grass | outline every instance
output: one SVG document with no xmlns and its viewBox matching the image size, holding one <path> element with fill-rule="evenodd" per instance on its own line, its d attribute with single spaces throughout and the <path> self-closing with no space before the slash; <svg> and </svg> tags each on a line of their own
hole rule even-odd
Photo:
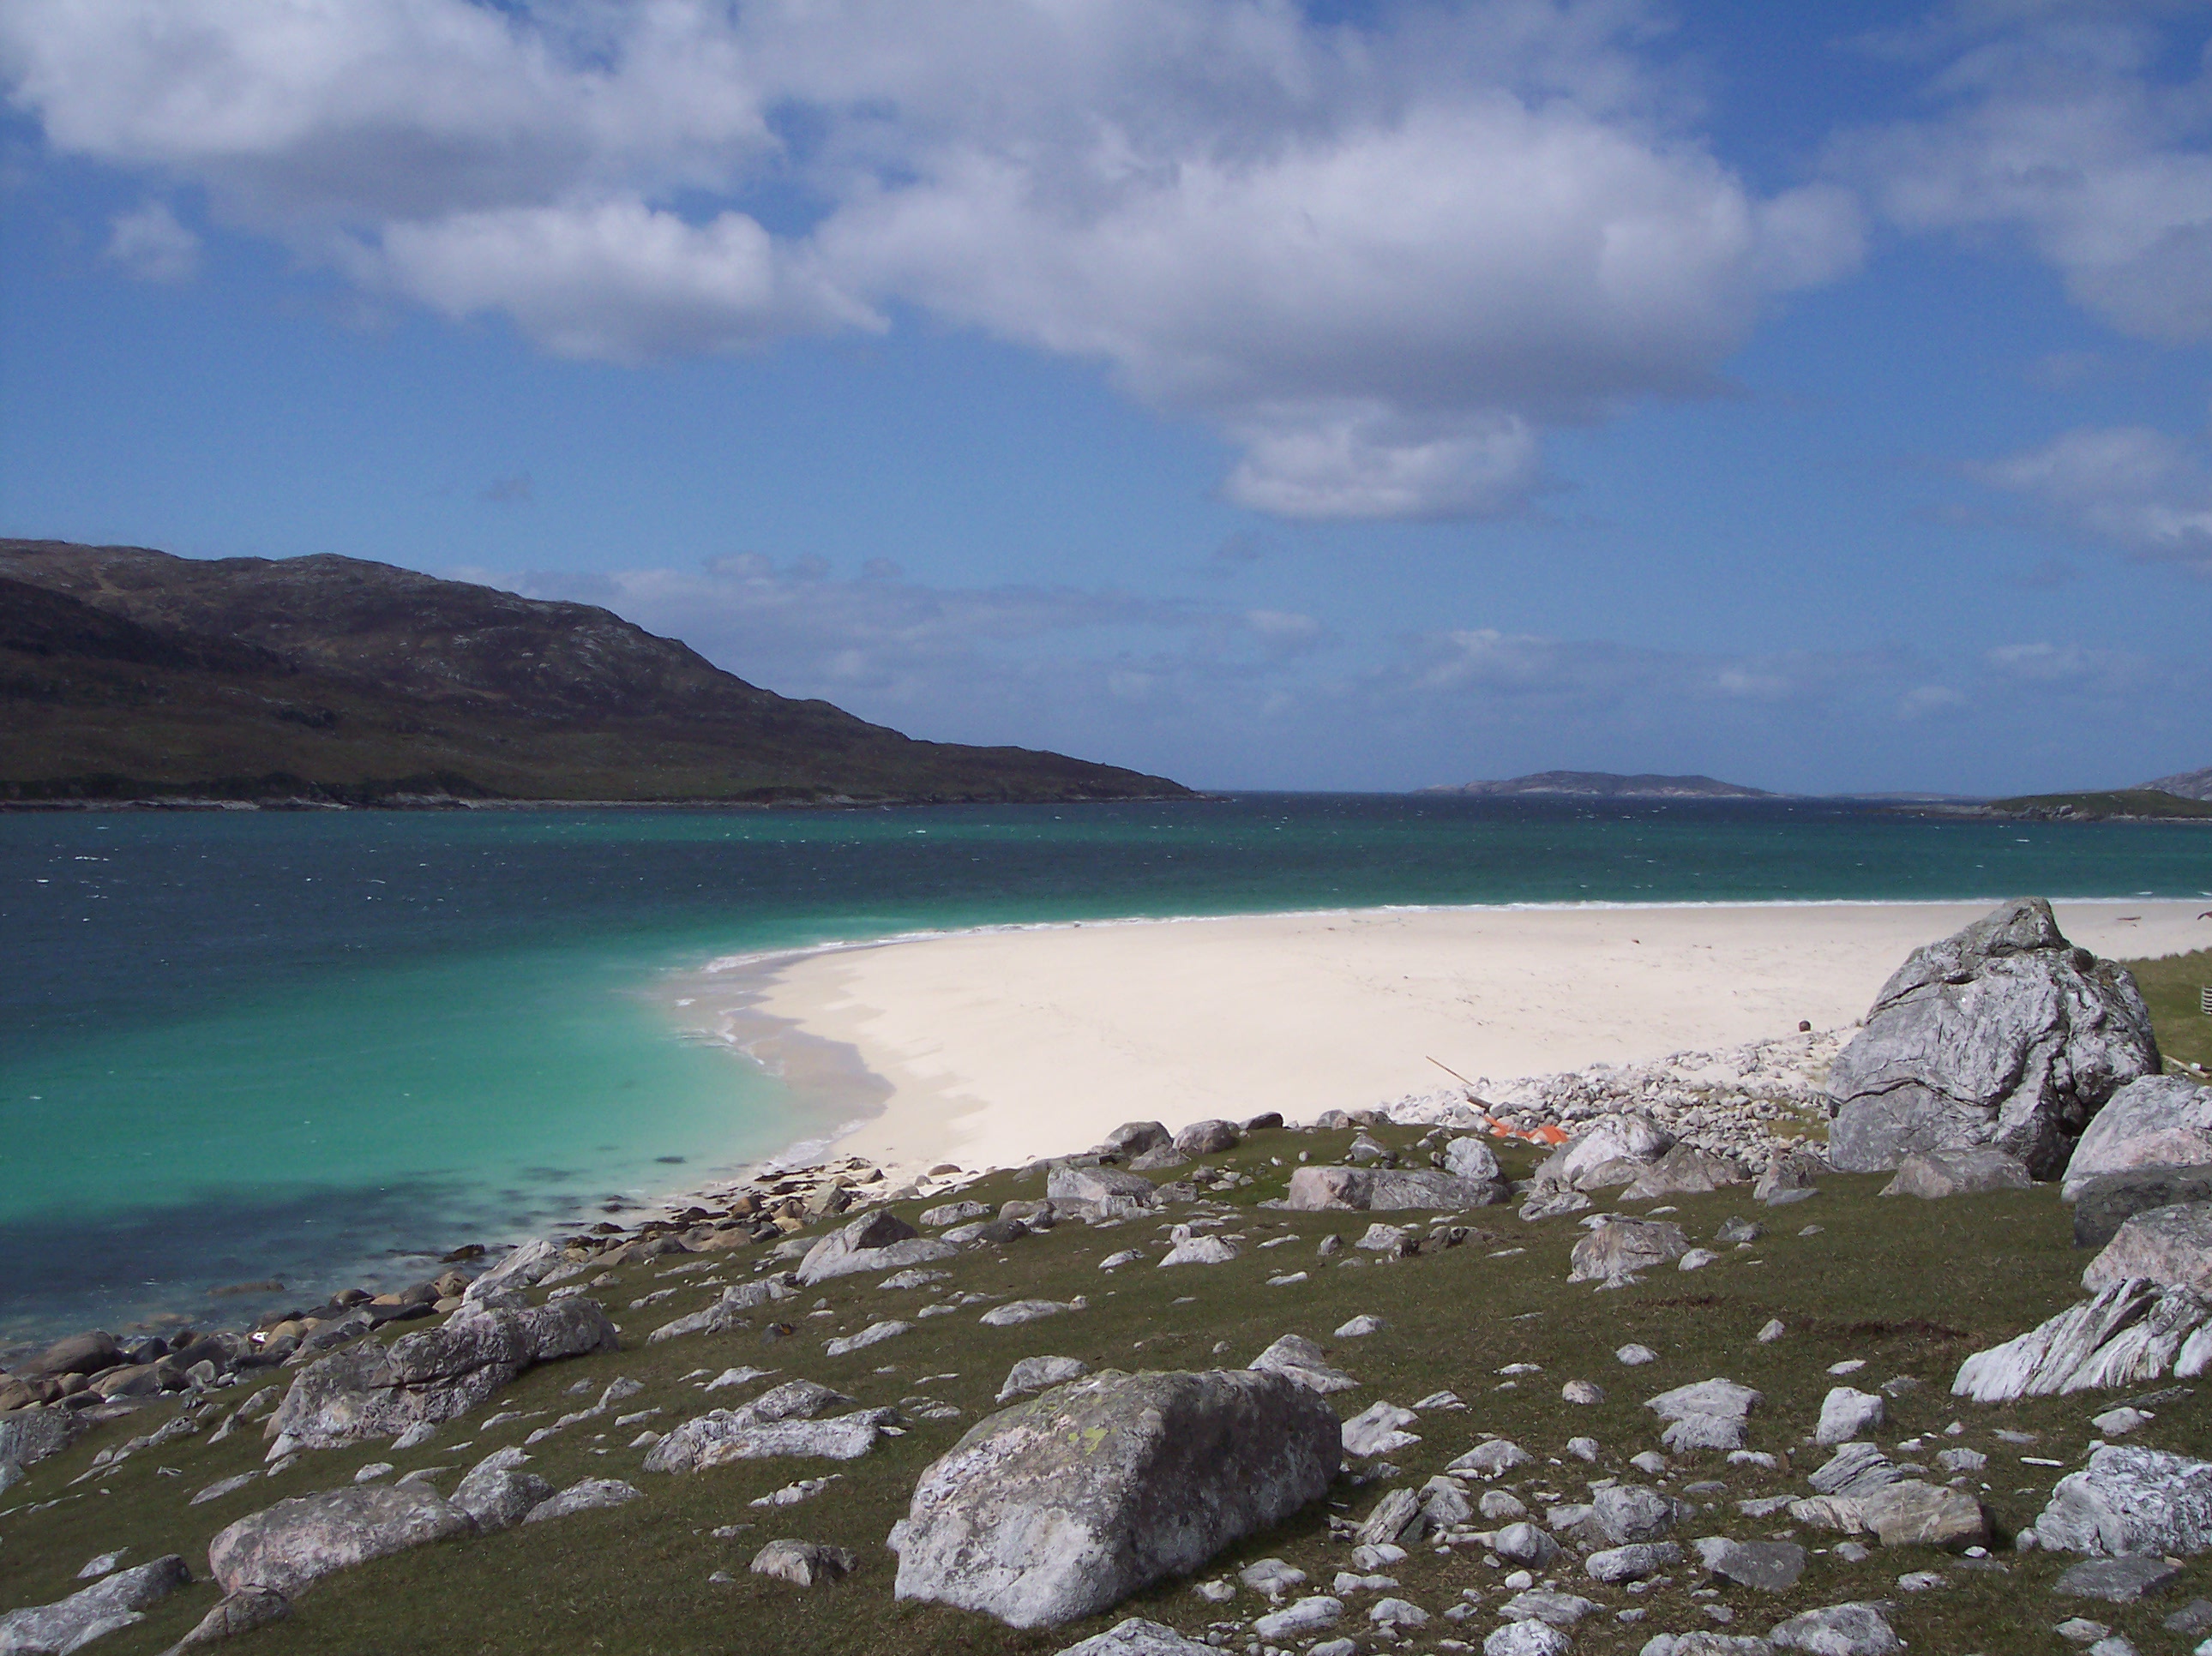
<svg viewBox="0 0 2212 1656">
<path fill-rule="evenodd" d="M 958 1258 L 946 1288 L 1015 1297 L 1091 1297 L 1088 1310 L 1006 1331 L 980 1326 L 980 1305 L 845 1358 L 825 1358 L 823 1340 L 933 1298 L 847 1277 L 795 1302 L 796 1336 L 769 1343 L 757 1331 L 642 1344 L 649 1328 L 708 1301 L 698 1277 L 745 1278 L 756 1256 L 661 1282 L 667 1259 L 623 1268 L 601 1297 L 634 1349 L 535 1370 L 490 1406 L 544 1413 L 488 1434 L 455 1422 L 422 1448 L 394 1454 L 386 1444 L 309 1455 L 281 1479 L 195 1507 L 191 1492 L 260 1462 L 258 1427 L 212 1447 L 201 1436 L 131 1457 L 112 1477 L 68 1488 L 99 1449 L 160 1424 L 173 1404 L 105 1426 L 10 1491 L 0 1526 L 9 1607 L 62 1597 L 86 1558 L 127 1544 L 130 1562 L 174 1550 L 204 1574 L 207 1540 L 224 1524 L 282 1495 L 340 1486 L 372 1459 L 461 1469 L 574 1405 L 566 1388 L 629 1374 L 647 1388 L 623 1409 L 664 1408 L 659 1426 L 752 1395 L 752 1388 L 702 1394 L 683 1375 L 747 1362 L 826 1382 L 872 1406 L 923 1395 L 957 1405 L 958 1420 L 920 1422 L 858 1463 L 759 1462 L 679 1477 L 642 1474 L 625 1431 L 576 1427 L 532 1450 L 534 1468 L 559 1484 L 588 1475 L 629 1477 L 647 1497 L 627 1507 L 411 1551 L 326 1580 L 251 1647 L 276 1656 L 592 1651 L 645 1656 L 766 1650 L 959 1655 L 1055 1652 L 1132 1614 L 1165 1621 L 1195 1636 L 1224 1613 L 1248 1621 L 1265 1606 L 1250 1592 L 1218 1610 L 1170 1581 L 1085 1624 L 1023 1634 L 970 1613 L 895 1600 L 885 1537 L 923 1467 L 984 1415 L 1014 1361 L 1048 1351 L 1122 1368 L 1241 1366 L 1285 1331 L 1316 1338 L 1363 1385 L 1333 1399 L 1344 1413 L 1451 1388 L 1469 1409 L 1426 1413 L 1395 1479 L 1337 1485 L 1327 1501 L 1214 1562 L 1207 1579 L 1267 1555 L 1288 1558 L 1324 1589 L 1349 1552 L 1326 1535 L 1330 1512 L 1361 1517 L 1388 1487 L 1419 1483 L 1488 1433 L 1510 1436 L 1540 1459 L 1511 1483 L 1540 1518 L 1544 1495 L 1581 1499 L 1589 1477 L 1637 1475 L 1624 1461 L 1659 1435 L 1643 1398 L 1718 1374 L 1765 1392 L 1750 1442 L 1786 1457 L 1784 1471 L 1725 1468 L 1716 1456 L 1678 1464 L 1668 1487 L 1724 1475 L 1729 1487 L 1686 1532 L 1754 1539 L 1792 1526 L 1740 1518 L 1735 1499 L 1806 1490 L 1804 1477 L 1826 1454 L 1805 1445 L 1835 1362 L 1863 1359 L 1862 1386 L 1908 1374 L 1924 1383 L 1893 1401 L 1883 1443 L 1964 1422 L 1955 1442 L 1990 1455 L 1984 1501 L 2006 1535 L 2037 1514 L 2060 1470 L 2021 1465 L 2023 1453 L 2078 1464 L 2108 1393 L 1984 1409 L 1947 1396 L 1959 1361 L 2079 1297 L 2066 1210 L 2051 1188 L 1926 1204 L 1877 1198 L 1880 1178 L 1831 1177 L 1815 1200 L 1769 1212 L 1739 1192 L 1681 1199 L 1673 1219 L 1701 1242 L 1731 1215 L 1756 1216 L 1769 1234 L 1694 1275 L 1663 1270 L 1620 1292 L 1565 1283 L 1574 1219 L 1524 1225 L 1509 1208 L 1482 1210 L 1465 1246 L 1403 1261 L 1342 1265 L 1316 1253 L 1326 1234 L 1356 1240 L 1370 1216 L 1259 1211 L 1252 1204 L 1282 1191 L 1298 1152 L 1331 1161 L 1347 1134 L 1261 1132 L 1217 1162 L 1256 1175 L 1222 1210 L 1248 1238 L 1243 1257 L 1221 1267 L 1097 1269 L 1101 1257 L 1157 1235 L 1150 1221 L 1098 1230 L 1076 1225 Z M 1735 1606 L 1733 1632 L 1759 1631 L 1797 1611 L 1852 1598 L 1895 1598 L 1900 1633 L 1917 1651 L 2043 1651 L 2067 1614 L 2092 1613 L 2151 1652 L 2173 1645 L 2158 1619 L 2212 1585 L 2201 1563 L 2165 1598 L 2120 1608 L 2054 1599 L 2048 1588 L 2068 1559 L 1999 1551 L 2005 1573 L 1977 1574 L 1928 1551 L 1882 1552 L 1855 1567 L 1822 1550 L 1792 1591 L 1695 1599 L 1696 1569 L 1641 1597 L 1589 1583 L 1564 1559 L 1558 1580 L 1608 1607 L 1576 1630 L 1578 1653 L 1634 1653 L 1652 1633 L 1709 1627 L 1705 1603 Z M 850 1581 L 805 1592 L 745 1572 L 757 1546 L 783 1535 L 851 1546 L 863 1561 Z M 1478 1551 L 1444 1558 L 1419 1549 L 1394 1570 L 1402 1595 L 1437 1614 L 1473 1587 L 1488 1607 L 1507 1596 Z M 149 1656 L 177 1638 L 216 1598 L 204 1582 L 93 1647 L 106 1656 Z M 2165 1407 L 2138 1441 L 2212 1455 L 2212 1429 L 2193 1399 Z M 844 1474 L 824 1496 L 786 1510 L 754 1510 L 749 1500 L 825 1470 Z M 1437 1618 L 1406 1647 L 1419 1653 L 1495 1625 L 1486 1610 L 1460 1627 Z M 973 1193 L 991 1201 L 1042 1193 L 1039 1178 L 988 1179 Z M 1340 1341 L 1330 1331 L 1362 1311 L 1384 1318 L 1384 1332 Z M 1607 1401 L 1575 1409 L 1558 1392 L 1568 1378 L 1595 1380 Z M 1900 1594 L 1895 1577 L 1923 1568 L 1946 1575 L 1937 1592 Z M 1564 1457 L 1565 1440 L 1582 1433 L 1604 1446 L 1595 1467 Z M 1652 1347 L 1659 1361 L 1632 1371 L 1611 1355 L 1632 1340 Z M 1375 1647 L 1361 1593 L 1342 1628 Z M 676 1283 L 681 1293 L 641 1313 L 629 1301 Z M 1544 1370 L 1506 1386 L 1496 1371 L 1524 1361 Z M 1994 1438 L 1998 1427 L 2039 1435 L 2027 1449 Z M 1771 1317 L 1790 1331 L 1771 1345 L 1753 1336 Z M 1309 1282 L 1270 1289 L 1268 1276 L 1296 1268 Z M 1609 1614 L 1629 1604 L 1649 1612 L 1632 1626 Z M 1414 1130 L 1383 1129 L 1385 1143 L 1409 1145 Z M 735 1541 L 710 1533 L 731 1523 L 753 1526 Z M 1838 1538 L 1800 1532 L 1814 1550 Z"/>
<path fill-rule="evenodd" d="M 2201 1011 L 2200 995 L 2204 986 L 2212 986 L 2212 950 L 2199 951 L 2158 959 L 2123 962 L 2133 974 L 2152 1014 L 2162 1055 L 2170 1060 L 2212 1070 L 2212 1017 Z"/>
</svg>

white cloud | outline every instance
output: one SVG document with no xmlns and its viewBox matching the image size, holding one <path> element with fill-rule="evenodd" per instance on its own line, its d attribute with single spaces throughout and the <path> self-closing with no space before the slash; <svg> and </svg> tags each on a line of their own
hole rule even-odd
<svg viewBox="0 0 2212 1656">
<path fill-rule="evenodd" d="M 1407 5 L 1370 27 L 1315 24 L 1288 0 L 763 0 L 738 9 L 705 0 L 483 5 L 464 0 L 22 0 L 0 11 L 0 74 L 55 150 L 203 185 L 219 212 L 380 291 L 456 316 L 501 312 L 549 350 L 620 361 L 742 347 L 796 331 L 872 328 L 904 307 L 1047 351 L 1098 361 L 1146 405 L 1212 421 L 1240 450 L 1225 492 L 1255 510 L 1304 519 L 1451 516 L 1512 511 L 1539 485 L 1544 428 L 1603 418 L 1632 398 L 1704 395 L 1773 295 L 1838 275 L 1860 257 L 1855 203 L 1828 185 L 1760 198 L 1716 159 L 1679 116 L 1675 90 L 1638 55 L 1652 22 L 1640 0 L 1486 0 L 1450 10 Z"/>
<path fill-rule="evenodd" d="M 105 257 L 133 276 L 144 281 L 167 283 L 188 280 L 198 270 L 201 244 L 198 236 L 179 222 L 165 203 L 150 202 L 113 217 Z"/>
<path fill-rule="evenodd" d="M 2117 546 L 2145 561 L 2175 561 L 2200 573 L 2212 574 L 2212 469 L 2203 448 L 2147 428 L 2078 428 L 2034 449 L 1969 468 L 1969 474 L 1987 486 L 2027 498 L 2037 504 L 2057 527 L 2075 537 Z"/>
<path fill-rule="evenodd" d="M 2017 233 L 2062 275 L 2070 296 L 2125 333 L 2177 343 L 2212 339 L 2212 71 L 2202 57 L 2201 7 L 2027 4 L 1977 7 L 1952 13 L 1934 41 L 1966 43 L 1930 88 L 1948 106 L 1941 115 L 1857 135 L 1838 146 L 1836 162 L 1845 175 L 1866 183 L 1889 217 L 1911 229 Z M 2194 72 L 2181 79 L 2162 72 L 2160 13 L 2186 17 Z"/>
</svg>

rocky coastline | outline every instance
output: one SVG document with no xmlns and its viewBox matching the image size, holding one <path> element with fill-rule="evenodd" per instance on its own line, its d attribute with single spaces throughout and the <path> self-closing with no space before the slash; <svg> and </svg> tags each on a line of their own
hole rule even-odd
<svg viewBox="0 0 2212 1656">
<path fill-rule="evenodd" d="M 124 1341 L 96 1330 L 55 1343 L 0 1379 L 0 1531 L 13 1556 L 33 1522 L 259 1428 L 265 1454 L 192 1493 L 186 1511 L 376 1455 L 477 1453 L 472 1465 L 365 1461 L 342 1483 L 257 1507 L 205 1543 L 218 1596 L 174 1650 L 241 1635 L 333 1598 L 351 1571 L 555 1519 L 646 1510 L 729 1470 L 794 1458 L 843 1467 L 750 1500 L 770 1514 L 906 1469 L 865 1499 L 897 1502 L 890 1602 L 1018 1632 L 1118 1617 L 1062 1656 L 1472 1650 L 1507 1656 L 1634 1649 L 1644 1656 L 1888 1656 L 1919 1609 L 2021 1571 L 2104 1614 L 2196 1580 L 2212 1544 L 2212 1462 L 2191 1453 L 2187 1382 L 2212 1369 L 2212 1089 L 2166 1074 L 2133 982 L 2060 937 L 2046 905 L 2023 901 L 1913 955 L 1855 1030 L 1441 1092 L 1314 1120 L 1131 1121 L 1091 1149 L 1010 1170 L 937 1166 L 909 1178 L 850 1158 L 763 1173 L 648 1216 L 504 1250 L 457 1249 L 437 1276 L 386 1295 L 356 1290 L 239 1329 Z M 2067 1203 L 2087 1299 L 2047 1317 L 2049 1289 L 2023 1294 L 1991 1344 L 1931 1318 L 1849 1322 L 1841 1306 L 1893 1284 L 1832 1283 L 1837 1310 L 1771 1314 L 1738 1346 L 1708 1307 L 1772 1306 L 1767 1262 L 1813 1259 L 1831 1230 L 1940 1260 L 1948 1213 L 2034 1224 Z M 1350 1291 L 1389 1307 L 1185 1370 L 1022 1350 L 994 1398 L 957 1405 L 933 1392 L 962 1374 L 914 1376 L 895 1404 L 853 1396 L 957 1319 L 1015 1343 L 1123 1319 L 1140 1354 L 1208 1282 L 1246 1279 L 1216 1315 Z M 1490 1308 L 1481 1338 L 1550 1318 L 1565 1341 L 1455 1383 L 1356 1409 L 1335 1396 L 1438 1371 L 1435 1353 L 1387 1356 L 1394 1323 L 1454 1315 L 1435 1283 L 1525 1283 L 1534 1309 Z M 196 1560 L 173 1550 L 129 1568 L 103 1551 L 66 1595 L 0 1613 L 0 1651 L 71 1650 L 151 1618 L 197 1583 Z M 713 1530 L 753 1548 L 748 1573 L 804 1596 L 874 1579 L 863 1550 L 817 1536 L 743 1537 L 751 1520 Z M 2097 1438 L 2076 1458 L 2027 1455 L 2069 1397 L 2132 1392 L 2097 1404 Z M 1895 1374 L 1861 1391 L 1859 1356 L 1803 1368 L 1811 1350 L 1898 1338 Z M 2079 1614 L 2056 1630 L 2098 1656 L 2136 1653 L 2125 1633 Z M 634 1477 L 540 1475 L 586 1445 L 590 1456 L 638 1455 Z M 1594 1376 L 1607 1366 L 1673 1380 L 1632 1410 Z M 834 1376 L 836 1386 L 732 1360 L 732 1339 Z M 1136 1312 L 1111 1307 L 1161 1270 L 1193 1293 Z M 2059 1474 L 2008 1493 L 1989 1482 L 1996 1453 Z M 1423 1448 L 1461 1418 L 1496 1422 L 1456 1458 Z M 2026 1425 L 1941 1419 L 1942 1390 Z M 2212 1630 L 2209 1598 L 2162 1622 L 2190 1641 Z M 1728 1295 L 1651 1294 L 1651 1274 L 1726 1288 Z M 1564 1278 L 1522 1261 L 1572 1236 Z M 906 1452 L 900 1441 L 974 1419 L 964 1437 Z M 748 1402 L 698 1413 L 693 1393 L 728 1387 Z M 1814 1200 L 1815 1221 L 1788 1237 L 1780 1215 Z M 2172 1430 L 2174 1449 L 2112 1442 Z M 483 1453 L 501 1425 L 527 1437 Z"/>
</svg>

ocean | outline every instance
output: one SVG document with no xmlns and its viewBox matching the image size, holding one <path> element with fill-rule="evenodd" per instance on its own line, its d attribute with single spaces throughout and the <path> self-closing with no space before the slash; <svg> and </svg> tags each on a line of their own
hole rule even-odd
<svg viewBox="0 0 2212 1656">
<path fill-rule="evenodd" d="M 1248 795 L 1194 803 L 823 811 L 582 810 L 0 814 L 0 1246 L 11 1264 L 0 1297 L 0 1343 L 175 1311 L 222 1324 L 267 1301 L 208 1298 L 211 1287 L 276 1277 L 296 1305 L 343 1286 L 419 1280 L 437 1253 L 465 1242 L 512 1242 L 727 1176 L 836 1125 L 848 1101 L 805 1095 L 674 1017 L 664 986 L 713 959 L 922 932 L 1086 919 L 1412 905 L 1927 901 L 2212 895 L 2212 836 L 2196 824 L 2013 824 L 1900 816 L 1869 806 L 1798 801 L 1596 804 L 1410 796 Z"/>
</svg>

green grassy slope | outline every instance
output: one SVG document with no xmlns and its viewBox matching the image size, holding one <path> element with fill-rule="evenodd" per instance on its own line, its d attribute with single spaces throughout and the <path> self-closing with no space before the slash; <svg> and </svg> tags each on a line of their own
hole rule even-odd
<svg viewBox="0 0 2212 1656">
<path fill-rule="evenodd" d="M 1220 1267 L 1097 1269 L 1105 1253 L 1152 1240 L 1153 1225 L 1072 1226 L 952 1261 L 950 1288 L 1013 1297 L 1090 1295 L 1088 1310 L 1006 1331 L 979 1326 L 980 1305 L 845 1358 L 825 1358 L 821 1342 L 933 1298 L 846 1277 L 791 1303 L 796 1335 L 771 1342 L 751 1331 L 643 1345 L 646 1331 L 713 1296 L 700 1276 L 744 1279 L 751 1260 L 662 1281 L 668 1259 L 623 1268 L 598 1295 L 623 1325 L 629 1350 L 536 1370 L 473 1419 L 513 1408 L 535 1415 L 489 1433 L 456 1422 L 428 1446 L 311 1453 L 282 1478 L 196 1507 L 191 1492 L 260 1462 L 258 1429 L 214 1447 L 199 1437 L 133 1457 L 111 1477 L 70 1487 L 99 1449 L 166 1419 L 170 1404 L 101 1429 L 7 1496 L 5 1605 L 59 1597 L 87 1557 L 125 1544 L 132 1560 L 181 1550 L 197 1572 L 219 1526 L 283 1495 L 339 1486 L 370 1460 L 460 1470 L 574 1404 L 566 1388 L 629 1374 L 647 1385 L 623 1409 L 663 1408 L 657 1426 L 752 1395 L 752 1387 L 703 1394 L 684 1375 L 748 1362 L 831 1384 L 871 1406 L 925 1397 L 957 1404 L 960 1419 L 923 1422 L 858 1463 L 757 1462 L 681 1477 L 642 1474 L 629 1429 L 592 1422 L 532 1451 L 546 1477 L 627 1477 L 647 1492 L 642 1502 L 397 1556 L 332 1578 L 303 1598 L 292 1621 L 252 1637 L 270 1656 L 586 1651 L 644 1656 L 769 1651 L 941 1655 L 1054 1652 L 1134 1613 L 1200 1635 L 1222 1611 L 1170 1581 L 1100 1617 L 1052 1632 L 1017 1633 L 981 1616 L 895 1600 L 885 1537 L 923 1467 L 983 1415 L 1013 1361 L 1048 1352 L 1127 1368 L 1240 1365 L 1288 1331 L 1316 1338 L 1362 1386 L 1332 1400 L 1344 1414 L 1452 1388 L 1470 1407 L 1425 1414 L 1397 1477 L 1335 1488 L 1327 1501 L 1214 1562 L 1208 1580 L 1266 1555 L 1287 1558 L 1323 1590 L 1350 1550 L 1326 1536 L 1329 1513 L 1363 1517 L 1387 1487 L 1419 1483 L 1488 1433 L 1507 1435 L 1540 1458 L 1509 1481 L 1540 1520 L 1545 1498 L 1585 1499 L 1589 1479 L 1627 1477 L 1626 1457 L 1657 1444 L 1659 1422 L 1638 1404 L 1661 1390 L 1721 1374 L 1766 1393 L 1749 1436 L 1784 1469 L 1730 1468 L 1717 1455 L 1678 1463 L 1665 1488 L 1725 1479 L 1685 1532 L 1751 1538 L 1792 1532 L 1787 1515 L 1747 1520 L 1736 1499 L 1796 1492 L 1826 1453 L 1806 1445 L 1834 1362 L 1860 1359 L 1859 1386 L 1911 1376 L 1880 1439 L 1977 1448 L 1990 1456 L 1983 1498 L 2007 1534 L 2039 1511 L 2055 1479 L 2079 1461 L 2109 1393 L 1982 1409 L 1946 1395 L 1959 1361 L 2078 1298 L 2065 1209 L 2051 1188 L 1932 1204 L 1878 1199 L 1879 1178 L 1832 1177 L 1814 1200 L 1768 1211 L 1739 1192 L 1680 1200 L 1673 1216 L 1698 1242 L 1733 1214 L 1759 1218 L 1767 1236 L 1693 1275 L 1663 1270 L 1620 1292 L 1565 1284 L 1574 1220 L 1523 1225 L 1509 1209 L 1483 1210 L 1464 1247 L 1400 1262 L 1343 1265 L 1316 1253 L 1324 1234 L 1358 1238 L 1370 1216 L 1261 1212 L 1250 1204 L 1282 1191 L 1297 1152 L 1333 1160 L 1349 1135 L 1272 1131 L 1214 1161 L 1257 1175 L 1235 1198 L 1244 1257 Z M 1731 1587 L 1706 1600 L 1694 1565 L 1640 1596 L 1587 1582 L 1567 1559 L 1548 1573 L 1606 1607 L 1576 1630 L 1578 1653 L 1628 1656 L 1654 1633 L 1711 1627 L 1707 1603 L 1733 1609 L 1732 1632 L 1759 1631 L 1799 1610 L 1851 1598 L 1897 1598 L 1896 1625 L 1916 1650 L 2040 1653 L 2069 1609 L 2048 1591 L 2068 1559 L 1999 1551 L 2003 1572 L 1974 1573 L 1942 1555 L 1904 1550 L 1851 1565 L 1826 1550 L 1839 1537 L 1798 1531 L 1815 1556 L 1799 1585 L 1777 1596 Z M 1437 1619 L 1409 1647 L 1424 1653 L 1455 1635 L 1478 1646 L 1505 1592 L 1478 1550 L 1447 1557 L 1418 1548 L 1393 1574 L 1400 1594 L 1437 1614 L 1472 1587 L 1486 1608 L 1461 1629 Z M 754 1550 L 783 1535 L 851 1546 L 863 1560 L 853 1580 L 805 1592 L 745 1572 Z M 2196 1563 L 2166 1598 L 2092 1611 L 2148 1652 L 2172 1647 L 2156 1618 L 2212 1586 L 2212 1565 Z M 95 1647 L 105 1656 L 151 1656 L 216 1599 L 203 1584 Z M 2178 1404 L 2137 1441 L 2212 1454 L 2212 1421 Z M 794 1479 L 839 1471 L 827 1495 L 776 1512 L 747 1503 Z M 1000 1175 L 972 1192 L 991 1200 L 1042 1193 L 1040 1178 Z M 1601 1406 L 1567 1406 L 1558 1388 L 1572 1377 L 1605 1388 Z M 1359 1312 L 1384 1318 L 1383 1333 L 1340 1340 L 1330 1331 Z M 1925 1568 L 1945 1576 L 1940 1591 L 1901 1595 L 1894 1578 Z M 1659 1361 L 1630 1370 L 1611 1355 L 1631 1340 L 1652 1347 Z M 1574 1434 L 1604 1446 L 1595 1466 L 1564 1454 Z M 1342 1630 L 1373 1645 L 1360 1593 Z M 685 1283 L 666 1303 L 629 1312 L 632 1297 Z M 1230 1610 L 1246 1621 L 1267 1606 L 1243 1592 Z M 1771 1345 L 1753 1337 L 1772 1317 L 1790 1331 Z M 1522 1362 L 1542 1367 L 1508 1385 L 1498 1370 Z M 1268 1277 L 1296 1270 L 1309 1281 L 1269 1288 Z M 1997 1439 L 1997 1428 L 2036 1435 L 2028 1446 Z"/>
<path fill-rule="evenodd" d="M 2212 802 L 2186 798 L 2150 788 L 2025 796 L 1990 801 L 1984 810 L 1996 814 L 2033 820 L 2108 820 L 2117 818 L 2182 819 L 2212 818 Z"/>
</svg>

